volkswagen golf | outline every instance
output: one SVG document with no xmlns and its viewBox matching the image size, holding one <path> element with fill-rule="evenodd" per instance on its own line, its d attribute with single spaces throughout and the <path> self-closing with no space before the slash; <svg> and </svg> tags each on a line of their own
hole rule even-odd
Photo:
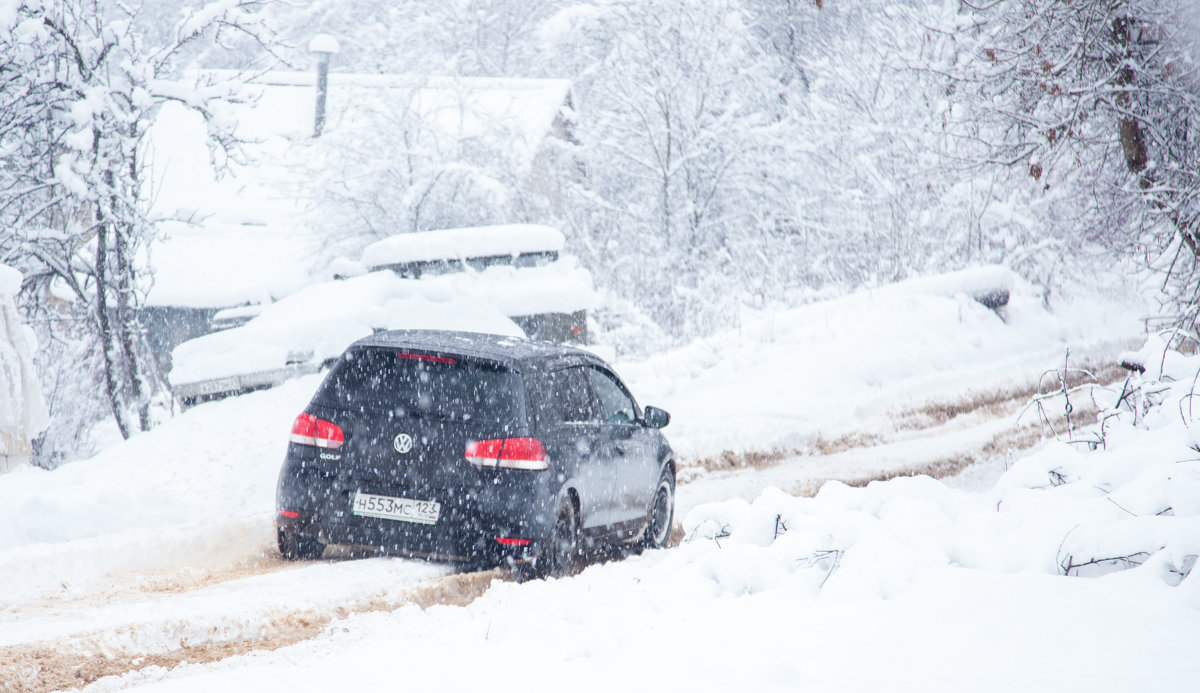
<svg viewBox="0 0 1200 693">
<path fill-rule="evenodd" d="M 287 559 L 318 558 L 328 544 L 364 547 L 432 559 L 482 565 L 518 565 L 543 575 L 564 573 L 593 547 L 626 545 L 635 549 L 663 547 L 669 538 L 674 510 L 675 460 L 661 429 L 671 419 L 664 409 L 640 406 L 610 367 L 595 354 L 567 346 L 492 335 L 431 331 L 382 332 L 352 344 L 331 369 L 305 410 L 295 419 L 277 488 L 277 536 L 280 553 Z"/>
</svg>

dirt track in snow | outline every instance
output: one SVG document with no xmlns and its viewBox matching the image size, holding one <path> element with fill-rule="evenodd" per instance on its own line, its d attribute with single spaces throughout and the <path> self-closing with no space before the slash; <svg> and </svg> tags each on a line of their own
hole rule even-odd
<svg viewBox="0 0 1200 693">
<path fill-rule="evenodd" d="M 82 687 L 103 677 L 120 675 L 153 667 L 170 669 L 183 663 L 208 663 L 258 650 L 273 650 L 321 635 L 336 621 L 357 613 L 394 611 L 410 604 L 424 609 L 435 604 L 464 606 L 485 592 L 494 580 L 505 576 L 500 570 L 450 575 L 417 583 L 406 590 L 402 597 L 395 599 L 378 598 L 335 605 L 319 611 L 311 609 L 281 614 L 259 625 L 255 636 L 225 641 L 215 636 L 211 641 L 181 642 L 178 648 L 165 651 L 145 652 L 112 649 L 97 644 L 105 638 L 103 633 L 84 633 L 68 642 L 40 643 L 0 648 L 0 690 L 26 693 L 61 690 Z M 263 562 L 267 569 L 282 569 L 290 565 L 277 558 Z M 147 629 L 153 629 L 155 624 L 146 624 Z"/>
<path fill-rule="evenodd" d="M 169 648 L 112 647 L 111 632 L 82 631 L 65 640 L 0 647 L 0 690 L 34 693 L 82 687 L 101 678 L 156 668 L 171 669 L 183 663 L 208 663 L 259 650 L 274 650 L 316 637 L 339 627 L 336 622 L 357 613 L 394 611 L 405 606 L 466 605 L 484 593 L 495 580 L 509 578 L 504 570 L 454 574 L 412 583 L 397 596 L 332 603 L 324 607 L 275 614 L 267 620 L 232 629 L 232 637 L 216 627 L 208 637 L 190 637 Z M 892 413 L 893 433 L 853 433 L 830 440 L 815 439 L 800 447 L 759 451 L 728 451 L 713 457 L 680 460 L 680 486 L 686 487 L 689 479 L 712 473 L 724 475 L 767 469 L 786 461 L 828 458 L 852 450 L 868 450 L 888 444 L 897 438 L 934 438 L 961 417 L 970 415 L 989 422 L 1016 417 L 1038 393 L 1036 386 L 973 395 L 952 401 L 933 402 L 916 409 Z M 86 617 L 88 610 L 149 594 L 186 594 L 239 579 L 288 570 L 304 570 L 305 565 L 284 562 L 278 555 L 267 554 L 203 571 L 140 577 L 136 584 L 123 584 L 78 599 L 54 598 L 21 609 L 27 615 L 73 613 Z M 1060 417 L 1043 422 L 1031 414 L 1033 425 L 1008 427 L 974 448 L 883 471 L 868 470 L 797 479 L 791 491 L 798 495 L 811 495 L 832 478 L 855 486 L 899 476 L 925 474 L 939 478 L 955 475 L 970 465 L 1031 447 L 1043 439 L 1046 423 L 1060 431 L 1066 422 Z M 132 627 L 119 640 L 123 642 L 155 641 L 152 636 L 162 625 L 152 622 Z M 1090 402 L 1077 400 L 1072 417 L 1077 424 L 1095 421 Z M 1114 366 L 1094 370 L 1100 382 L 1120 382 L 1125 374 Z M 682 532 L 677 526 L 673 537 L 677 543 Z"/>
</svg>

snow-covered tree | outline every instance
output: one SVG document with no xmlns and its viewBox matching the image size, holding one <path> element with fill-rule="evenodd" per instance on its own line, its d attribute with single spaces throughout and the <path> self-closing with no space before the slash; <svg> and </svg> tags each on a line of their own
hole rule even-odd
<svg viewBox="0 0 1200 693">
<path fill-rule="evenodd" d="M 1068 3 L 1051 0 L 1005 0 L 980 15 L 984 29 L 977 46 L 978 70 L 974 76 L 983 96 L 977 114 L 995 134 L 994 157 L 1038 182 L 1047 196 L 1066 189 L 1043 208 L 1070 221 L 1054 229 L 1071 244 L 1094 241 L 1141 258 L 1151 270 L 1161 274 L 1168 303 L 1183 324 L 1194 330 L 1200 317 L 1200 131 L 1200 7 L 1189 0 L 1113 0 Z"/>
<path fill-rule="evenodd" d="M 482 103 L 503 90 L 456 78 L 400 77 L 392 85 L 354 89 L 352 115 L 353 127 L 331 127 L 318 138 L 304 144 L 306 160 L 320 162 L 312 178 L 312 188 L 305 194 L 316 201 L 315 222 L 323 228 L 335 228 L 345 253 L 353 255 L 367 242 L 398 233 L 516 221 L 516 202 L 522 183 L 520 155 L 510 153 L 515 143 L 524 142 L 523 124 L 506 120 Z"/>
<path fill-rule="evenodd" d="M 203 82 L 182 86 L 176 60 L 180 51 L 197 40 L 225 31 L 262 36 L 264 29 L 250 0 L 218 0 L 177 23 L 165 45 L 146 46 L 131 21 L 138 8 L 87 0 L 23 0 L 0 18 L 0 78 L 5 84 L 4 110 L 0 112 L 0 214 L 5 229 L 0 234 L 0 261 L 16 264 L 25 274 L 23 306 L 47 325 L 73 319 L 70 336 L 90 342 L 83 365 L 97 362 L 105 399 L 123 436 L 150 427 L 150 401 L 160 381 L 146 349 L 137 309 L 146 285 L 139 275 L 139 258 L 155 231 L 147 215 L 152 194 L 142 162 L 143 140 L 158 107 L 166 101 L 182 102 L 205 117 L 218 163 L 237 151 L 232 122 L 223 117 L 222 105 L 239 97 L 238 84 Z"/>
<path fill-rule="evenodd" d="M 339 69 L 362 73 L 496 77 L 564 76 L 553 65 L 540 62 L 535 28 L 559 6 L 574 4 L 567 0 L 407 0 L 403 2 L 378 2 L 374 0 L 312 0 L 302 3 L 278 3 L 269 10 L 276 17 L 285 38 L 295 47 L 303 47 L 315 32 L 332 34 L 343 43 L 338 59 Z M 295 66 L 307 65 L 307 55 L 298 49 L 287 54 Z"/>
<path fill-rule="evenodd" d="M 728 322 L 733 295 L 723 289 L 732 282 L 770 278 L 774 265 L 760 252 L 763 237 L 777 231 L 781 170 L 773 161 L 788 137 L 786 109 L 780 108 L 768 58 L 752 42 L 739 5 L 731 2 L 701 3 L 678 0 L 656 0 L 567 8 L 542 27 L 556 62 L 576 72 L 578 147 L 568 225 L 589 266 L 602 269 L 608 288 L 636 297 L 664 328 L 678 336 L 708 329 L 715 320 Z"/>
</svg>

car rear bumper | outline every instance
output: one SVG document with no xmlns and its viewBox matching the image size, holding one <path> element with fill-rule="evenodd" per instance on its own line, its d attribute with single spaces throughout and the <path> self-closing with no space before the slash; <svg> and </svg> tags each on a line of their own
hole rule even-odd
<svg viewBox="0 0 1200 693">
<path fill-rule="evenodd" d="M 352 516 L 349 521 L 340 521 L 311 512 L 295 511 L 296 517 L 277 515 L 276 522 L 278 530 L 316 539 L 324 544 L 363 547 L 395 554 L 440 561 L 492 566 L 521 563 L 534 559 L 541 550 L 541 536 L 529 536 L 530 530 L 518 528 L 506 528 L 505 524 L 479 520 L 466 523 L 461 516 L 451 521 L 444 519 L 433 525 Z"/>
<path fill-rule="evenodd" d="M 360 546 L 400 554 L 466 563 L 501 564 L 535 558 L 554 521 L 562 483 L 545 471 L 479 468 L 454 459 L 425 474 L 389 474 L 387 465 L 347 464 L 345 460 L 325 460 L 317 448 L 308 449 L 292 443 L 280 474 L 276 495 L 277 509 L 296 516 L 276 515 L 279 529 L 329 545 Z M 356 515 L 352 507 L 356 493 L 440 503 L 438 520 L 431 524 Z M 502 543 L 496 539 L 519 540 Z"/>
</svg>

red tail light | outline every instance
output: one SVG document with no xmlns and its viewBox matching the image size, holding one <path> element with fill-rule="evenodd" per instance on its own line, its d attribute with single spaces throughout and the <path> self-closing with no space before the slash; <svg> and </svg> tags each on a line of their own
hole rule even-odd
<svg viewBox="0 0 1200 693">
<path fill-rule="evenodd" d="M 495 537 L 495 539 L 499 544 L 507 546 L 526 546 L 531 544 L 532 540 L 528 539 L 524 539 L 504 537 Z"/>
<path fill-rule="evenodd" d="M 467 443 L 465 454 L 465 459 L 469 462 L 481 466 L 497 466 L 497 464 L 504 441 L 502 440 L 484 440 L 482 441 L 472 441 Z"/>
<path fill-rule="evenodd" d="M 289 440 L 295 443 L 331 449 L 340 448 L 344 443 L 344 435 L 342 429 L 337 425 L 323 419 L 319 419 L 308 413 L 301 413 L 294 421 Z"/>
<path fill-rule="evenodd" d="M 467 461 L 477 466 L 506 468 L 538 471 L 549 469 L 549 458 L 543 444 L 536 438 L 525 437 L 520 438 L 494 439 L 468 442 L 464 456 Z"/>
</svg>

